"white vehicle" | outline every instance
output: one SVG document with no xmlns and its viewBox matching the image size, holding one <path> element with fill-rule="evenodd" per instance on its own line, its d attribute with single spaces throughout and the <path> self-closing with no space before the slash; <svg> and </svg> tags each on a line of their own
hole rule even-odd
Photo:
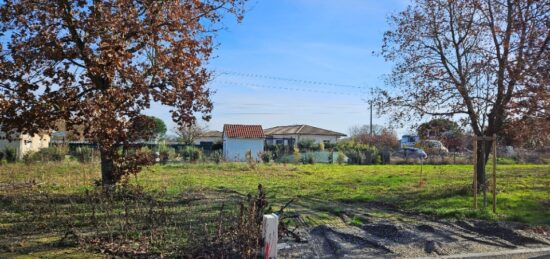
<svg viewBox="0 0 550 259">
<path fill-rule="evenodd" d="M 433 154 L 431 155 L 438 154 L 446 154 L 450 152 L 448 150 L 441 141 L 435 140 L 423 140 L 418 143 L 418 147 L 419 146 L 425 150 L 428 154 Z"/>
</svg>

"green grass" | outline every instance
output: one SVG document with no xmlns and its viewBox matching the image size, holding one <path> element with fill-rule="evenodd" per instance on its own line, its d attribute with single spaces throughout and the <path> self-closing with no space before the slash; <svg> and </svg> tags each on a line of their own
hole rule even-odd
<svg viewBox="0 0 550 259">
<path fill-rule="evenodd" d="M 278 204 L 292 198 L 296 198 L 304 203 L 316 200 L 324 200 L 326 205 L 331 206 L 331 202 L 348 203 L 382 202 L 392 204 L 404 209 L 442 216 L 459 218 L 472 217 L 489 219 L 512 220 L 535 224 L 550 224 L 550 165 L 497 165 L 497 215 L 471 209 L 473 203 L 471 190 L 472 166 L 466 165 L 424 165 L 421 174 L 419 165 L 390 165 L 368 166 L 315 164 L 311 165 L 259 165 L 254 169 L 250 169 L 246 164 L 192 165 L 179 165 L 154 166 L 147 172 L 140 174 L 137 181 L 151 190 L 166 188 L 169 193 L 176 194 L 190 188 L 225 189 L 245 194 L 254 191 L 260 182 L 268 191 L 268 198 Z M 478 194 L 478 204 L 482 204 L 482 195 Z M 488 193 L 489 206 L 491 201 L 491 193 Z M 488 173 L 492 169 L 488 166 Z"/>
<path fill-rule="evenodd" d="M 486 217 L 484 212 L 471 211 L 472 203 L 472 194 L 470 189 L 472 165 L 424 165 L 421 172 L 421 165 L 378 165 L 374 166 L 317 164 L 313 165 L 300 165 L 258 164 L 254 169 L 245 164 L 235 163 L 218 164 L 186 164 L 155 166 L 147 168 L 131 180 L 153 192 L 165 189 L 168 194 L 176 195 L 190 189 L 206 189 L 234 191 L 243 194 L 254 192 L 260 182 L 267 190 L 271 202 L 280 203 L 292 198 L 296 198 L 301 201 L 322 200 L 330 207 L 330 202 L 357 203 L 377 201 L 397 205 L 401 208 L 443 216 L 474 217 Z M 550 165 L 497 165 L 497 218 L 506 220 L 508 216 L 517 221 L 535 224 L 550 224 Z M 82 192 L 100 178 L 98 165 L 84 165 L 73 162 L 26 165 L 20 164 L 0 166 L 0 183 L 35 181 L 41 185 L 41 190 L 56 193 L 69 193 Z M 481 194 L 478 194 L 479 203 L 481 205 Z M 490 164 L 487 171 L 491 170 Z"/>
<path fill-rule="evenodd" d="M 421 212 L 441 217 L 460 218 L 478 218 L 492 220 L 508 220 L 534 224 L 550 224 L 550 165 L 531 165 L 527 164 L 501 165 L 497 166 L 497 214 L 490 212 L 490 192 L 488 196 L 489 203 L 486 211 L 472 209 L 472 195 L 470 186 L 472 179 L 472 165 L 424 165 L 421 170 L 421 165 L 382 165 L 372 166 L 324 164 L 305 165 L 259 164 L 252 168 L 246 164 L 234 163 L 217 164 L 197 164 L 159 165 L 147 168 L 130 180 L 142 186 L 150 193 L 166 193 L 166 200 L 175 199 L 190 191 L 197 192 L 245 195 L 256 191 L 259 183 L 266 189 L 268 201 L 276 208 L 291 199 L 296 199 L 289 209 L 300 212 L 307 224 L 342 224 L 341 215 L 348 207 L 382 217 L 393 217 L 390 212 L 373 209 L 368 205 L 374 201 L 414 212 Z M 42 233 L 37 229 L 27 235 L 23 228 L 21 234 L 13 233 L 26 220 L 38 216 L 29 214 L 44 212 L 39 217 L 45 225 L 56 223 L 49 221 L 48 213 L 54 213 L 44 201 L 58 200 L 62 208 L 69 208 L 79 202 L 70 197 L 92 189 L 94 181 L 100 178 L 98 164 L 79 164 L 74 162 L 26 165 L 22 164 L 9 164 L 0 166 L 0 184 L 35 182 L 35 188 L 0 189 L 0 236 L 4 233 L 16 238 L 20 244 L 7 244 L 0 238 L 0 257 L 24 256 L 39 257 L 47 250 L 46 257 L 90 257 L 95 254 L 73 248 L 52 246 L 52 240 L 59 240 L 63 232 L 58 230 Z M 78 217 L 89 213 L 79 208 L 72 211 L 75 215 L 74 219 L 69 217 L 66 221 L 77 226 L 80 221 Z M 360 212 L 352 215 L 349 224 L 361 224 Z M 482 205 L 480 193 L 478 204 Z M 35 250 L 27 247 L 41 248 Z M 24 196 L 29 198 L 18 199 Z"/>
</svg>

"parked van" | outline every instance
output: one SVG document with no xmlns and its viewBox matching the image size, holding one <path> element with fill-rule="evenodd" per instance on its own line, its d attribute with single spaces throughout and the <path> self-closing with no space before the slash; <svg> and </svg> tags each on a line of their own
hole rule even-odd
<svg viewBox="0 0 550 259">
<path fill-rule="evenodd" d="M 434 155 L 445 155 L 449 153 L 448 149 L 447 149 L 441 141 L 435 140 L 422 140 L 417 143 L 417 147 L 419 147 L 426 151 L 427 154 Z"/>
</svg>

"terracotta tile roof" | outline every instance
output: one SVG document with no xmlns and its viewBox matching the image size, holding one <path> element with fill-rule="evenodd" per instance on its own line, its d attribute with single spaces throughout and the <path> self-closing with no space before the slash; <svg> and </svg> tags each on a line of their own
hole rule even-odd
<svg viewBox="0 0 550 259">
<path fill-rule="evenodd" d="M 265 138 L 264 132 L 261 125 L 247 125 L 229 124 L 225 124 L 223 130 L 227 137 L 232 138 Z"/>
<path fill-rule="evenodd" d="M 274 135 L 290 135 L 294 134 L 301 135 L 317 135 L 336 136 L 343 137 L 347 135 L 337 132 L 319 128 L 308 125 L 290 125 L 288 126 L 280 126 L 269 128 L 264 130 L 265 135 L 269 136 Z"/>
</svg>

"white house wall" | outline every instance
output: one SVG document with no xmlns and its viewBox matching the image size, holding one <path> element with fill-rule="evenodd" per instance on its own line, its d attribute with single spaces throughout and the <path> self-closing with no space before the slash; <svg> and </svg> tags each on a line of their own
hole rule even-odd
<svg viewBox="0 0 550 259">
<path fill-rule="evenodd" d="M 223 144 L 223 149 L 225 160 L 230 161 L 246 161 L 246 155 L 245 157 L 247 151 L 251 150 L 252 155 L 255 160 L 259 160 L 259 153 L 264 151 L 264 138 L 258 139 L 249 139 L 229 138 L 225 138 Z"/>
<path fill-rule="evenodd" d="M 296 140 L 296 144 L 302 140 L 308 139 L 312 139 L 314 140 L 316 144 L 318 144 L 325 141 L 329 141 L 329 143 L 336 143 L 338 137 L 334 136 L 320 135 L 299 135 L 293 134 L 295 135 L 272 135 L 274 139 L 281 138 L 293 138 Z"/>
<path fill-rule="evenodd" d="M 41 136 L 37 134 L 32 137 L 27 134 L 22 134 L 18 140 L 10 141 L 5 140 L 7 139 L 0 139 L 0 151 L 4 151 L 7 147 L 12 148 L 16 150 L 17 156 L 18 159 L 22 159 L 24 155 L 30 152 L 35 152 L 40 150 L 40 149 L 49 147 L 50 137 L 49 135 L 45 135 Z M 0 134 L 2 136 L 5 134 Z"/>
</svg>

